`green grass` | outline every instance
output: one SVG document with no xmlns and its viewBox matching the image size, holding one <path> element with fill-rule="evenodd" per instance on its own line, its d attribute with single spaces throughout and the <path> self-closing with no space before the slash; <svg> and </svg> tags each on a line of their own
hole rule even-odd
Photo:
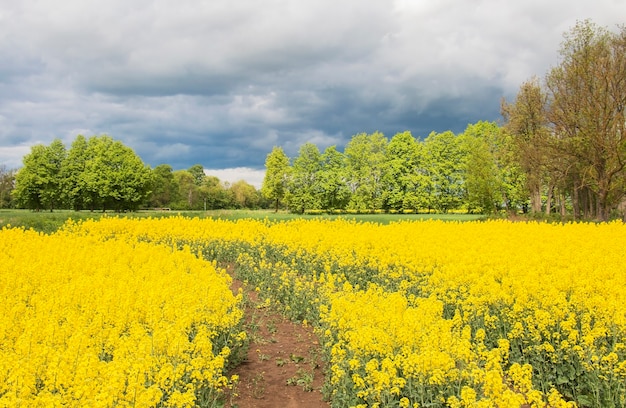
<svg viewBox="0 0 626 408">
<path fill-rule="evenodd" d="M 119 214 L 107 211 L 106 216 L 149 217 L 164 217 L 180 215 L 188 217 L 195 217 L 204 218 L 209 217 L 228 220 L 247 219 L 267 219 L 271 221 L 287 221 L 297 219 L 344 219 L 385 224 L 402 220 L 412 220 L 439 219 L 449 221 L 468 221 L 486 218 L 482 215 L 458 214 L 295 214 L 283 211 L 275 212 L 271 210 L 217 210 L 211 211 L 140 211 L 131 213 Z M 54 232 L 70 218 L 74 220 L 99 219 L 104 213 L 98 212 L 62 210 L 35 212 L 27 210 L 11 210 L 1 209 L 0 214 L 0 228 L 7 226 L 30 228 L 46 233 Z"/>
<path fill-rule="evenodd" d="M 386 214 L 388 213 L 375 214 L 296 214 L 283 211 L 276 212 L 273 210 L 217 210 L 213 211 L 195 213 L 205 216 L 210 216 L 214 218 L 234 220 L 239 219 L 268 219 L 272 221 L 286 221 L 296 219 L 335 219 L 339 218 L 343 219 L 354 220 L 361 222 L 372 222 L 385 224 L 402 220 L 414 220 L 437 219 L 448 221 L 467 221 L 485 219 L 486 215 L 474 214 Z"/>
</svg>

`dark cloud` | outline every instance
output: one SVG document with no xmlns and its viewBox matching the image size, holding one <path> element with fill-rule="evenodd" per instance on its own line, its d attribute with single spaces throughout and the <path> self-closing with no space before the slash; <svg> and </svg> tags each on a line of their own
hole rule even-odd
<svg viewBox="0 0 626 408">
<path fill-rule="evenodd" d="M 513 98 L 520 84 L 533 75 L 542 77 L 557 60 L 562 34 L 579 20 L 589 18 L 612 29 L 626 13 L 626 5 L 610 0 L 599 0 L 591 6 L 585 0 L 531 1 L 416 2 L 408 0 L 342 1 L 269 0 L 261 3 L 254 1 L 141 0 L 133 1 L 111 0 L 48 2 L 25 0 L 0 5 L 0 161 L 11 167 L 18 166 L 31 145 L 59 137 L 69 145 L 76 135 L 108 134 L 130 146 L 150 165 L 170 164 L 175 168 L 187 168 L 197 163 L 216 170 L 228 168 L 262 169 L 267 153 L 277 144 L 294 156 L 302 143 L 313 142 L 322 149 L 333 144 L 342 148 L 355 133 L 381 131 L 388 137 L 409 129 L 416 137 L 425 137 L 432 131 L 463 131 L 467 124 L 482 120 L 498 120 L 501 97 Z"/>
</svg>

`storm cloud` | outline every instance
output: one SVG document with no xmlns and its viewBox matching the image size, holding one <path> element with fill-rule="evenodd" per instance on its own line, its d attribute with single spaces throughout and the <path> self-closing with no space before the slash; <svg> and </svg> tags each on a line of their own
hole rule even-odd
<svg viewBox="0 0 626 408">
<path fill-rule="evenodd" d="M 432 131 L 463 131 L 469 122 L 499 120 L 500 98 L 513 99 L 521 83 L 534 75 L 541 77 L 557 63 L 561 37 L 579 20 L 587 19 L 613 30 L 626 14 L 626 3 L 611 0 L 585 1 L 426 1 L 418 0 L 328 1 L 269 0 L 265 1 L 199 0 L 112 0 L 18 1 L 0 0 L 0 164 L 19 168 L 22 157 L 36 143 L 50 143 L 56 136 L 68 144 L 78 135 L 108 134 L 133 148 L 150 166 L 166 163 L 179 170 L 198 163 L 209 169 L 263 169 L 265 157 L 272 147 L 280 144 L 291 157 L 304 142 L 312 142 L 322 149 L 333 144 L 342 148 L 355 133 L 381 131 L 389 137 L 408 129 L 417 137 L 425 137 Z"/>
</svg>

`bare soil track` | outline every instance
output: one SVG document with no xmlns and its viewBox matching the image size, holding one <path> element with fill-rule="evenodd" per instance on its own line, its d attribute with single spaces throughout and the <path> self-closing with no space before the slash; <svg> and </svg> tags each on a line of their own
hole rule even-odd
<svg viewBox="0 0 626 408">
<path fill-rule="evenodd" d="M 323 400 L 321 389 L 323 382 L 323 374 L 321 350 L 318 339 L 312 328 L 290 321 L 277 312 L 259 302 L 256 291 L 244 287 L 235 277 L 231 288 L 235 293 L 243 287 L 247 299 L 245 311 L 245 323 L 250 343 L 247 355 L 243 362 L 232 370 L 228 375 L 239 374 L 239 382 L 235 390 L 235 395 L 228 396 L 226 406 L 230 408 L 326 408 L 330 405 Z"/>
</svg>

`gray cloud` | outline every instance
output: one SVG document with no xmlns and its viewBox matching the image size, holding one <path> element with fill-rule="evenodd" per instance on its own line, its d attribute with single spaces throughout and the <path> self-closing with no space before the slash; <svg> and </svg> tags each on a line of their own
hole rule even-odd
<svg viewBox="0 0 626 408">
<path fill-rule="evenodd" d="M 611 0 L 544 1 L 535 0 L 523 2 L 487 0 L 430 2 L 406 0 L 382 1 L 304 1 L 286 0 L 252 1 L 142 0 L 46 1 L 0 2 L 0 161 L 10 167 L 19 166 L 24 152 L 35 143 L 48 143 L 57 136 L 69 144 L 77 134 L 108 134 L 130 146 L 152 167 L 164 162 L 184 169 L 198 162 L 211 169 L 238 168 L 262 169 L 265 157 L 274 145 L 282 145 L 289 155 L 295 155 L 300 145 L 310 140 L 322 149 L 336 143 L 341 149 L 354 133 L 382 131 L 389 137 L 406 129 L 423 138 L 433 131 L 462 131 L 469 122 L 499 119 L 500 97 L 512 98 L 521 83 L 533 75 L 543 76 L 557 61 L 562 34 L 579 20 L 588 18 L 612 30 L 626 12 L 626 5 Z"/>
</svg>

